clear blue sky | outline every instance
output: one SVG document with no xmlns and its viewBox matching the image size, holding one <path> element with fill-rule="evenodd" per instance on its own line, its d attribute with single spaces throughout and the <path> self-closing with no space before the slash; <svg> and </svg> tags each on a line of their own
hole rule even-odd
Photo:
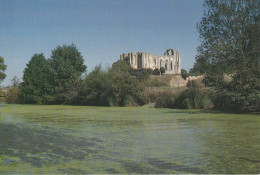
<svg viewBox="0 0 260 175">
<path fill-rule="evenodd" d="M 121 53 L 144 51 L 152 54 L 161 55 L 169 48 L 173 48 L 179 51 L 182 59 L 182 68 L 189 70 L 193 65 L 195 60 L 196 48 L 200 43 L 196 25 L 200 20 L 203 14 L 203 0 L 0 0 L 0 56 L 4 57 L 7 67 L 6 73 L 8 78 L 0 85 L 9 85 L 12 77 L 17 75 L 21 80 L 23 71 L 33 54 L 38 53 L 44 53 L 45 57 L 49 58 L 53 49 L 60 45 L 74 43 L 83 56 L 89 73 L 95 65 L 102 63 L 104 67 L 109 66 L 115 61 L 118 60 Z"/>
</svg>

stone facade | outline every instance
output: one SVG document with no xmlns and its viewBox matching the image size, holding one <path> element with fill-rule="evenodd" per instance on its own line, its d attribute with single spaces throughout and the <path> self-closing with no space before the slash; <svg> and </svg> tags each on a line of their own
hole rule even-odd
<svg viewBox="0 0 260 175">
<path fill-rule="evenodd" d="M 165 69 L 165 74 L 181 74 L 181 59 L 179 55 L 179 52 L 173 49 L 168 49 L 164 54 L 163 56 L 152 55 L 146 52 L 142 52 L 132 53 L 125 54 L 125 53 L 120 55 L 120 59 L 128 61 L 133 68 L 136 69 L 146 69 L 150 68 L 154 70 L 155 69 L 160 69 L 160 67 L 164 67 Z"/>
</svg>

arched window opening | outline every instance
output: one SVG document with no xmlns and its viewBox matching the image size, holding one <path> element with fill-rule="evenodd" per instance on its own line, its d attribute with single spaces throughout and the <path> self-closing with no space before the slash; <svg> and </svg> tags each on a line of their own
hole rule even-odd
<svg viewBox="0 0 260 175">
<path fill-rule="evenodd" d="M 142 67 L 142 55 L 138 55 L 137 66 L 138 69 L 141 69 Z"/>
<path fill-rule="evenodd" d="M 165 66 L 165 70 L 168 70 L 168 60 L 166 60 Z"/>
</svg>

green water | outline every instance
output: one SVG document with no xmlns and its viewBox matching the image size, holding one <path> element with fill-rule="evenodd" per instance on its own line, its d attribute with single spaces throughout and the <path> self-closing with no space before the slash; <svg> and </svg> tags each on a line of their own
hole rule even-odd
<svg viewBox="0 0 260 175">
<path fill-rule="evenodd" d="M 74 174 L 97 173 L 136 173 L 140 174 L 169 173 L 260 173 L 260 114 L 245 115 L 210 112 L 195 110 L 181 110 L 146 108 L 77 107 L 71 106 L 47 106 L 25 105 L 8 105 L 0 104 L 0 174 Z"/>
</svg>

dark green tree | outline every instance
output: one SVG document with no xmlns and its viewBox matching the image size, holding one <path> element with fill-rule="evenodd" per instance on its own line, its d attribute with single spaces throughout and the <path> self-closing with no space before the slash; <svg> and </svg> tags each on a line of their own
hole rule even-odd
<svg viewBox="0 0 260 175">
<path fill-rule="evenodd" d="M 142 104 L 146 103 L 148 99 L 145 93 L 145 88 L 144 84 L 137 80 L 137 78 L 130 75 L 130 72 L 131 68 L 127 62 L 120 60 L 113 64 L 111 70 L 110 68 L 108 72 L 107 89 L 107 99 L 109 103 L 109 105 L 122 106 L 130 106 L 138 104 Z"/>
<path fill-rule="evenodd" d="M 137 79 L 142 82 L 148 82 L 150 78 L 150 74 L 149 69 L 142 69 L 138 71 L 134 74 L 130 74 L 136 76 Z"/>
<path fill-rule="evenodd" d="M 52 87 L 50 86 L 50 82 L 52 78 L 50 74 L 50 66 L 48 60 L 47 61 L 42 53 L 40 54 L 34 54 L 24 70 L 23 78 L 23 82 L 21 86 L 21 92 L 20 99 L 21 103 L 33 104 L 37 103 L 38 104 L 47 103 L 48 99 L 52 97 Z"/>
<path fill-rule="evenodd" d="M 205 61 L 207 69 L 204 69 L 206 76 L 205 81 L 206 85 L 214 87 L 217 93 L 220 91 L 223 97 L 222 99 L 218 97 L 217 103 L 221 103 L 224 104 L 226 98 L 232 100 L 227 100 L 225 106 L 229 106 L 231 108 L 225 110 L 233 110 L 238 112 L 255 111 L 260 110 L 259 103 L 260 96 L 259 73 L 259 45 L 260 1 L 256 0 L 205 0 L 204 7 L 205 7 L 204 16 L 198 26 L 199 34 L 200 32 L 201 44 L 198 50 L 198 58 L 195 64 L 202 65 L 201 62 Z M 231 82 L 226 82 L 224 78 L 227 75 L 233 78 Z M 216 104 L 216 106 L 222 106 L 217 104 Z"/>
<path fill-rule="evenodd" d="M 52 84 L 54 88 L 55 95 L 52 100 L 53 100 L 53 103 L 59 103 L 57 104 L 65 103 L 70 101 L 68 93 L 70 93 L 71 85 L 71 83 L 80 80 L 81 76 L 86 70 L 87 67 L 84 64 L 84 60 L 80 52 L 79 52 L 74 44 L 73 44 L 66 46 L 68 45 L 59 46 L 52 51 L 52 53 L 50 61 L 51 70 L 51 74 L 53 78 Z M 74 91 L 73 93 L 79 93 Z"/>
<path fill-rule="evenodd" d="M 185 69 L 181 69 L 181 74 L 182 78 L 186 80 L 187 77 L 189 76 L 187 71 Z"/>
<path fill-rule="evenodd" d="M 4 80 L 6 76 L 7 75 L 3 72 L 5 71 L 7 67 L 4 63 L 4 58 L 0 56 L 0 82 Z"/>
<path fill-rule="evenodd" d="M 196 63 L 195 61 L 194 66 L 190 69 L 189 74 L 195 76 L 204 74 L 210 71 L 211 71 L 211 65 L 208 61 L 207 58 L 206 58 L 201 55 L 196 55 Z M 199 49 L 198 52 L 200 52 Z"/>
<path fill-rule="evenodd" d="M 160 69 L 160 75 L 163 75 L 165 73 L 165 69 L 166 68 L 162 67 Z"/>
<path fill-rule="evenodd" d="M 108 105 L 107 100 L 107 93 L 106 93 L 108 85 L 107 84 L 107 72 L 103 71 L 102 68 L 101 64 L 97 66 L 96 66 L 93 71 L 88 74 L 83 81 L 83 85 L 81 90 L 80 91 L 80 100 L 82 104 L 87 105 L 103 106 L 107 106 Z"/>
</svg>

